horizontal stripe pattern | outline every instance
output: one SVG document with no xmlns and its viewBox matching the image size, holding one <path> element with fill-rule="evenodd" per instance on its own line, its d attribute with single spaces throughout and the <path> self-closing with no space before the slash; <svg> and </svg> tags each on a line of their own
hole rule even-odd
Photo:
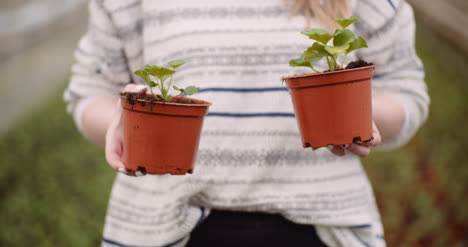
<svg viewBox="0 0 468 247">
<path fill-rule="evenodd" d="M 64 96 L 71 111 L 87 99 L 104 95 L 117 95 L 127 83 L 145 83 L 131 73 L 148 63 L 162 65 L 173 59 L 185 59 L 188 63 L 179 69 L 174 81 L 180 87 L 195 85 L 201 88 L 196 97 L 213 103 L 205 120 L 194 174 L 183 176 L 150 176 L 131 178 L 119 174 L 113 188 L 104 231 L 103 246 L 171 246 L 185 246 L 189 232 L 209 213 L 209 208 L 280 213 L 289 220 L 303 224 L 317 224 L 316 229 L 322 240 L 331 246 L 385 246 L 382 229 L 369 183 L 357 157 L 351 154 L 343 157 L 332 156 L 326 148 L 314 151 L 302 148 L 301 140 L 288 90 L 281 81 L 280 77 L 311 72 L 306 68 L 291 68 L 288 64 L 290 59 L 299 56 L 312 41 L 298 33 L 306 28 L 302 16 L 289 17 L 282 0 L 197 0 L 146 1 L 136 0 L 90 0 L 90 26 L 75 52 L 77 62 L 72 68 L 73 76 Z M 407 131 L 385 145 L 401 145 L 416 131 L 427 115 L 428 98 L 423 78 L 422 66 L 414 51 L 414 20 L 411 8 L 404 0 L 353 0 L 353 14 L 363 18 L 354 26 L 357 33 L 367 39 L 369 47 L 349 56 L 349 61 L 359 57 L 374 63 L 376 67 L 373 88 L 389 92 L 402 102 L 410 117 Z M 324 60 L 317 67 L 326 71 Z M 313 18 L 311 26 L 321 26 Z"/>
<path fill-rule="evenodd" d="M 294 113 L 274 112 L 267 112 L 247 113 L 241 113 L 221 112 L 209 112 L 207 116 L 208 117 L 218 117 L 239 118 L 248 118 L 269 117 L 281 117 L 294 118 L 295 114 Z"/>
<path fill-rule="evenodd" d="M 269 92 L 284 91 L 288 91 L 288 89 L 284 87 L 274 87 L 254 88 L 227 88 L 213 87 L 211 88 L 205 88 L 201 89 L 197 92 L 198 94 L 206 92 L 223 92 L 242 93 L 254 93 Z"/>
<path fill-rule="evenodd" d="M 331 163 L 336 162 L 342 162 L 343 159 L 340 159 L 333 155 L 328 154 L 317 154 L 313 152 L 303 152 L 303 150 L 258 150 L 240 149 L 236 150 L 224 149 L 201 149 L 198 153 L 197 163 L 204 166 L 237 167 L 275 167 L 279 166 L 288 167 L 319 166 L 330 166 Z M 293 138 L 300 138 L 297 134 L 290 136 Z M 354 157 L 350 156 L 348 158 L 352 159 Z M 247 136 L 246 138 L 252 138 Z"/>
<path fill-rule="evenodd" d="M 113 240 L 104 238 L 103 241 L 104 244 L 107 244 L 112 246 L 123 247 L 173 247 L 182 246 L 178 244 L 180 244 L 185 240 L 187 239 L 183 238 L 173 243 L 161 246 L 154 246 L 156 245 L 147 246 L 137 245 L 139 246 L 133 245 L 126 245 Z"/>
<path fill-rule="evenodd" d="M 226 34 L 241 33 L 245 34 L 252 33 L 289 33 L 297 31 L 297 29 L 286 28 L 284 29 L 280 29 L 274 28 L 276 29 L 267 29 L 269 30 L 261 29 L 256 30 L 240 29 L 231 29 L 209 30 L 210 29 L 202 30 L 193 30 L 181 33 L 177 33 L 172 35 L 167 36 L 163 38 L 158 37 L 158 38 L 153 40 L 147 41 L 146 46 L 158 45 L 158 44 L 171 41 L 175 39 L 183 38 L 188 36 L 192 37 L 195 35 L 219 34 Z"/>
</svg>

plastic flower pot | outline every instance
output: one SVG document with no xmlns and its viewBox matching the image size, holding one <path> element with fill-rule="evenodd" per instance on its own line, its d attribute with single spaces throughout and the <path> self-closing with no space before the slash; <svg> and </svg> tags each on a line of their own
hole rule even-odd
<svg viewBox="0 0 468 247">
<path fill-rule="evenodd" d="M 127 168 L 135 171 L 143 168 L 149 174 L 164 174 L 169 173 L 175 175 L 183 175 L 187 173 L 193 173 L 204 116 L 208 113 L 208 109 L 211 103 L 205 101 L 184 97 L 180 97 L 176 98 L 177 101 L 181 100 L 190 103 L 170 103 L 144 99 L 136 99 L 131 97 L 131 94 L 121 94 L 121 104 L 123 108 L 124 139 L 123 144 L 123 161 Z"/>
<path fill-rule="evenodd" d="M 371 79 L 373 75 L 374 65 L 371 66 L 328 72 L 299 75 L 295 76 L 283 77 L 291 95 L 295 113 L 302 139 L 303 147 L 306 148 L 310 147 L 315 148 L 324 147 L 328 145 L 340 145 L 349 144 L 355 142 L 367 142 L 373 139 L 372 132 Z"/>
</svg>

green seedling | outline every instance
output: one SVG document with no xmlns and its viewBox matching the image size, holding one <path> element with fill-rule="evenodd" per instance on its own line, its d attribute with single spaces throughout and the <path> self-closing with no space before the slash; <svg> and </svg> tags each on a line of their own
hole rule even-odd
<svg viewBox="0 0 468 247">
<path fill-rule="evenodd" d="M 302 54 L 301 58 L 292 59 L 290 62 L 290 66 L 295 67 L 309 67 L 316 72 L 320 72 L 313 67 L 316 63 L 325 58 L 329 67 L 329 71 L 334 71 L 344 69 L 344 64 L 349 53 L 355 50 L 368 47 L 365 39 L 358 37 L 350 30 L 345 28 L 347 27 L 360 19 L 358 16 L 353 16 L 347 19 L 343 19 L 335 21 L 343 28 L 339 29 L 336 29 L 333 34 L 328 33 L 322 29 L 313 29 L 302 32 L 301 33 L 307 36 L 311 39 L 316 41 Z M 333 45 L 327 45 L 331 41 Z M 338 58 L 342 58 L 340 63 Z"/>
<path fill-rule="evenodd" d="M 175 70 L 186 63 L 184 60 L 173 60 L 167 63 L 171 69 L 166 68 L 154 65 L 146 65 L 144 69 L 135 71 L 134 74 L 138 75 L 145 81 L 148 86 L 151 93 L 156 99 L 159 98 L 165 102 L 169 102 L 176 97 L 180 96 L 184 94 L 190 95 L 194 94 L 198 92 L 199 88 L 194 86 L 189 86 L 183 89 L 171 84 L 173 81 L 173 75 L 177 72 Z M 168 93 L 173 85 L 173 89 L 180 92 L 176 95 L 172 95 Z M 153 90 L 154 87 L 159 88 L 160 94 L 155 94 Z M 153 77 L 156 80 L 152 80 Z"/>
</svg>

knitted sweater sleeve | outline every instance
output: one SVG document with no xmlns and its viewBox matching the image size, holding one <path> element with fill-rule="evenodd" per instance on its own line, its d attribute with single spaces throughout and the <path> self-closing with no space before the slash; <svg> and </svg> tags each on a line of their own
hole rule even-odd
<svg viewBox="0 0 468 247">
<path fill-rule="evenodd" d="M 82 37 L 74 54 L 76 62 L 72 67 L 72 73 L 70 82 L 64 94 L 64 98 L 67 105 L 68 112 L 72 113 L 77 126 L 81 131 L 81 114 L 84 108 L 93 98 L 103 96 L 117 96 L 126 84 L 130 83 L 132 79 L 128 67 L 123 49 L 123 43 L 121 38 L 111 19 L 111 16 L 101 3 L 102 1 L 91 0 L 89 4 L 89 24 L 87 33 Z"/>
<path fill-rule="evenodd" d="M 380 149 L 390 149 L 402 146 L 410 140 L 425 121 L 428 114 L 429 98 L 424 80 L 424 72 L 422 64 L 415 52 L 415 24 L 413 11 L 410 5 L 404 0 L 361 0 L 356 3 L 354 10 L 355 14 L 361 16 L 362 20 L 356 23 L 358 33 L 367 39 L 369 48 L 360 50 L 357 55 L 361 58 L 374 63 L 376 67 L 373 82 L 373 92 L 383 92 L 396 98 L 402 105 L 406 114 L 405 123 L 398 136 L 383 143 Z"/>
</svg>

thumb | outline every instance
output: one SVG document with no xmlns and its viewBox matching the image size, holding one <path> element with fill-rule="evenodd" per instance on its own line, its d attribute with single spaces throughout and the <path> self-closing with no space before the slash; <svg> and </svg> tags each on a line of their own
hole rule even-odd
<svg viewBox="0 0 468 247">
<path fill-rule="evenodd" d="M 134 84 L 127 84 L 122 91 L 123 92 L 127 92 L 142 93 L 146 93 L 148 89 L 149 88 L 145 85 L 139 84 L 138 85 Z"/>
</svg>

